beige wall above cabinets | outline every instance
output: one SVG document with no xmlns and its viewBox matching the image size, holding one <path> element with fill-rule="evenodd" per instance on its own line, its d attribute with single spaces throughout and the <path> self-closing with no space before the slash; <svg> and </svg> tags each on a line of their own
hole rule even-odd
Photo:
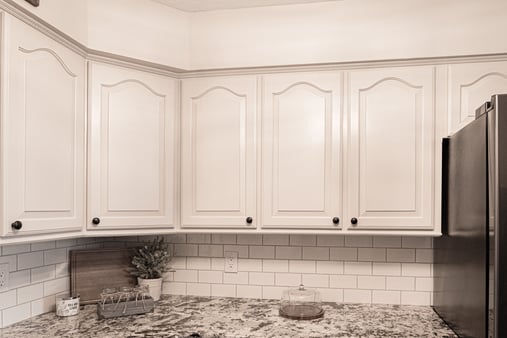
<svg viewBox="0 0 507 338">
<path fill-rule="evenodd" d="M 256 215 L 256 135 L 257 115 L 256 88 L 257 84 L 255 76 L 190 79 L 183 82 L 182 95 L 182 176 L 182 190 L 181 195 L 182 213 L 181 228 L 231 228 L 254 229 L 258 223 Z"/>
<path fill-rule="evenodd" d="M 88 203 L 88 214 L 87 225 L 88 229 L 128 229 L 161 228 L 174 227 L 175 215 L 177 167 L 178 123 L 177 104 L 178 88 L 177 81 L 173 79 L 113 66 L 91 63 L 89 69 Z"/>
<path fill-rule="evenodd" d="M 14 236 L 80 230 L 84 221 L 85 117 L 84 107 L 85 59 L 13 17 L 2 14 L 2 32 L 3 36 L 1 56 L 1 147 L 2 177 L 1 181 L 2 203 L 2 224 L 1 231 L 4 236 Z"/>
<path fill-rule="evenodd" d="M 262 80 L 262 135 L 261 139 L 262 149 L 262 187 L 261 198 L 262 228 L 325 229 L 339 229 L 342 216 L 341 162 L 342 76 L 340 72 L 316 72 L 312 73 L 281 74 L 264 76 Z"/>
</svg>

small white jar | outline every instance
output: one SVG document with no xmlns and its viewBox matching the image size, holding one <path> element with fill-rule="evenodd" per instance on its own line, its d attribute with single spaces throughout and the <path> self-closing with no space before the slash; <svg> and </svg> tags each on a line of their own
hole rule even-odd
<svg viewBox="0 0 507 338">
<path fill-rule="evenodd" d="M 79 313 L 80 303 L 80 295 L 74 296 L 65 295 L 61 295 L 56 297 L 56 315 L 59 316 L 64 317 L 76 315 Z"/>
</svg>

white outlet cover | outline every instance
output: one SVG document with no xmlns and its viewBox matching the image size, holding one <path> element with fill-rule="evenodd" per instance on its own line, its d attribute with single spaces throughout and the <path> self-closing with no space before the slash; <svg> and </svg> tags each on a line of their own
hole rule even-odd
<svg viewBox="0 0 507 338">
<path fill-rule="evenodd" d="M 238 252 L 234 252 L 232 251 L 230 252 L 224 252 L 225 260 L 225 266 L 224 271 L 227 272 L 238 272 L 237 260 L 238 256 Z"/>
<path fill-rule="evenodd" d="M 9 284 L 9 264 L 0 264 L 0 292 L 8 290 Z"/>
</svg>

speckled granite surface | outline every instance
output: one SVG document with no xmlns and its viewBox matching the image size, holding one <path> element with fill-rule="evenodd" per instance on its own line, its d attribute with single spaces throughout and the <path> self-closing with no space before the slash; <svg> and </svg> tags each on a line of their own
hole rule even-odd
<svg viewBox="0 0 507 338">
<path fill-rule="evenodd" d="M 89 338 L 112 337 L 186 337 L 193 333 L 198 333 L 205 337 L 225 338 L 242 337 L 261 337 L 266 338 L 295 337 L 387 337 L 391 338 L 426 337 L 456 338 L 452 331 L 440 320 L 430 307 L 417 306 L 369 305 L 324 303 L 325 313 L 324 318 L 308 321 L 295 321 L 278 317 L 278 301 L 229 298 L 202 298 L 186 296 L 165 296 L 158 303 L 154 312 L 144 315 L 102 320 L 97 319 L 96 306 L 90 305 L 81 310 L 79 316 L 60 318 L 51 312 L 19 323 L 0 331 L 1 338 L 44 337 L 76 337 Z"/>
</svg>

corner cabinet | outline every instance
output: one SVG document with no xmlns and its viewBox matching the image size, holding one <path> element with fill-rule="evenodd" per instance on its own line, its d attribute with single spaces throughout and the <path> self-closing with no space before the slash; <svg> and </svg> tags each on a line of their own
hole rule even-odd
<svg viewBox="0 0 507 338">
<path fill-rule="evenodd" d="M 83 57 L 70 50 L 13 17 L 2 12 L 1 99 L 1 151 L 2 173 L 1 181 L 2 193 L 2 235 L 6 236 L 39 234 L 51 232 L 62 232 L 82 229 L 84 222 L 85 108 L 85 61 Z"/>
<path fill-rule="evenodd" d="M 127 229 L 166 228 L 174 226 L 177 195 L 178 135 L 178 81 L 170 78 L 105 64 L 89 63 L 88 168 L 88 214 L 87 225 L 88 229 Z"/>
<path fill-rule="evenodd" d="M 479 63 L 457 64 L 449 65 L 449 107 L 450 127 L 449 132 L 454 133 L 475 119 L 475 110 L 486 102 L 490 100 L 492 95 L 497 94 L 507 93 L 507 62 L 490 62 L 486 63 Z"/>
<path fill-rule="evenodd" d="M 389 68 L 350 72 L 347 77 L 349 97 L 347 118 L 348 122 L 346 165 L 345 175 L 347 187 L 346 209 L 348 229 L 393 230 L 436 230 L 440 224 L 437 218 L 435 198 L 440 194 L 439 186 L 436 182 L 441 170 L 435 166 L 436 158 L 440 156 L 440 140 L 443 135 L 436 135 L 436 127 L 435 100 L 436 72 L 435 67 Z"/>
<path fill-rule="evenodd" d="M 311 73 L 280 74 L 264 76 L 262 84 L 263 91 L 262 120 L 262 228 L 335 229 L 340 228 L 341 216 L 341 115 L 342 78 L 340 72 L 317 72 Z"/>
<path fill-rule="evenodd" d="M 183 80 L 182 91 L 182 196 L 182 211 L 181 228 L 232 228 L 255 229 L 257 224 L 256 209 L 256 177 L 257 173 L 256 162 L 256 131 L 257 80 L 255 76 L 243 76 L 239 77 L 215 77 Z"/>
</svg>

